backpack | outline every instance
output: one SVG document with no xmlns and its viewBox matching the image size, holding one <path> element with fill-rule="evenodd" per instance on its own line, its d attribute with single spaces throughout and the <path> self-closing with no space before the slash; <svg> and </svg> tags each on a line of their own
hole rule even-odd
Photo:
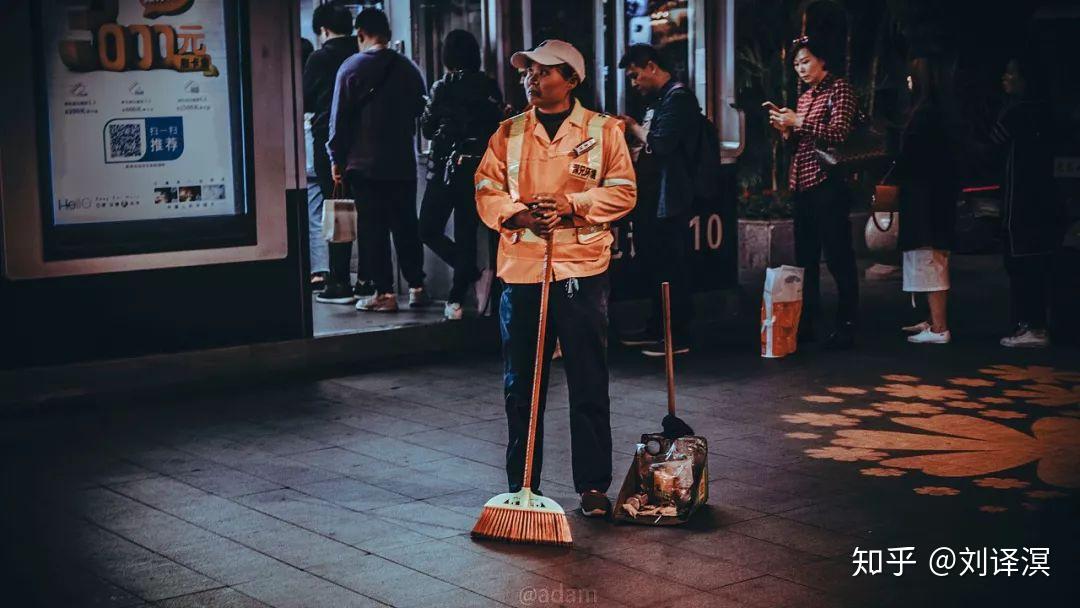
<svg viewBox="0 0 1080 608">
<path fill-rule="evenodd" d="M 720 197 L 720 190 L 719 169 L 721 162 L 721 146 L 718 131 L 713 122 L 705 115 L 699 112 L 697 116 L 697 123 L 695 127 L 695 140 L 692 145 L 687 147 L 688 156 L 687 161 L 693 185 L 695 199 L 704 200 L 713 200 Z M 668 95 L 679 89 L 685 89 L 690 92 L 684 83 L 678 82 L 673 86 Z"/>
</svg>

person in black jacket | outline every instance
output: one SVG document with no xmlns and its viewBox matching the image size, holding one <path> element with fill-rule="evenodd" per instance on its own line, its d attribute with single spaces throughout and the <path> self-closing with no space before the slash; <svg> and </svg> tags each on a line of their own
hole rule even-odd
<svg viewBox="0 0 1080 608">
<path fill-rule="evenodd" d="M 1044 96 L 1044 83 L 1035 61 L 1017 58 L 1009 61 L 1002 77 L 1002 85 L 1008 99 L 990 136 L 992 140 L 1005 148 L 1006 160 L 1003 199 L 1004 261 L 1009 275 L 1014 333 L 1001 339 L 1001 346 L 1041 348 L 1050 345 L 1046 325 L 1053 254 L 1061 243 L 1066 224 L 1064 206 L 1054 191 L 1052 170 L 1054 153 L 1052 111 Z"/>
<path fill-rule="evenodd" d="M 693 317 L 690 269 L 690 245 L 687 232 L 694 199 L 694 186 L 691 171 L 700 130 L 700 107 L 694 94 L 685 84 L 674 79 L 665 57 L 649 44 L 633 44 L 619 62 L 638 93 L 652 100 L 641 125 L 629 116 L 620 117 L 627 125 L 627 133 L 642 146 L 635 162 L 640 187 L 638 204 L 635 210 L 635 247 L 649 269 L 652 306 L 646 328 L 642 333 L 623 336 L 620 340 L 626 346 L 643 346 L 643 354 L 656 357 L 664 356 L 660 283 L 670 282 L 673 353 L 678 354 L 688 353 L 690 349 L 688 328 Z"/>
<path fill-rule="evenodd" d="M 322 200 L 333 196 L 334 186 L 326 144 L 329 137 L 329 120 L 337 72 L 342 63 L 358 51 L 357 39 L 352 36 L 352 16 L 346 7 L 333 4 L 324 4 L 315 8 L 312 20 L 312 28 L 321 46 L 313 52 L 304 65 L 303 78 L 304 112 L 312 114 L 310 121 L 313 144 L 314 167 L 317 181 L 322 196 L 318 198 L 318 215 L 321 216 Z M 317 301 L 328 303 L 352 304 L 358 295 L 370 295 L 371 287 L 362 281 L 357 281 L 356 295 L 351 285 L 348 266 L 351 255 L 351 243 L 333 243 L 328 245 L 332 268 L 326 289 L 316 296 Z M 362 258 L 357 268 L 360 279 L 367 278 Z M 313 220 L 317 210 L 311 209 Z"/>
<path fill-rule="evenodd" d="M 479 218 L 476 210 L 473 177 L 491 136 L 498 127 L 503 115 L 502 95 L 495 81 L 480 71 L 480 47 L 474 36 L 465 30 L 452 30 L 444 39 L 442 60 L 447 74 L 432 85 L 430 97 L 421 119 L 421 133 L 432 142 L 428 164 L 427 181 L 419 219 L 420 235 L 423 242 L 454 269 L 452 284 L 444 311 L 447 320 L 460 320 L 463 316 L 462 304 L 467 290 L 481 275 L 477 268 L 477 233 Z M 446 236 L 445 227 L 452 212 L 454 216 L 454 240 Z M 477 288 L 480 308 L 486 304 L 485 290 Z"/>
<path fill-rule="evenodd" d="M 910 82 L 912 101 L 908 122 L 903 132 L 901 148 L 891 175 L 900 188 L 899 223 L 899 247 L 903 253 L 903 291 L 913 293 L 926 293 L 929 301 L 930 319 L 902 328 L 910 334 L 907 341 L 922 344 L 944 344 L 952 341 L 947 322 L 947 296 L 950 285 L 948 269 L 950 252 L 954 248 L 958 184 L 952 148 L 948 135 L 950 130 L 942 104 L 940 69 L 932 58 L 915 58 L 910 65 Z"/>
</svg>

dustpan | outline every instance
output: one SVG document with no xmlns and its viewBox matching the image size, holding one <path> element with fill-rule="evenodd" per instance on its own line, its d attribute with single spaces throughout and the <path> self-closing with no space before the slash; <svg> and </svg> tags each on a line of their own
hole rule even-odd
<svg viewBox="0 0 1080 608">
<path fill-rule="evenodd" d="M 621 487 L 613 511 L 613 519 L 618 522 L 652 525 L 679 525 L 687 522 L 696 510 L 708 501 L 708 446 L 705 438 L 694 434 L 693 429 L 676 415 L 674 379 L 674 362 L 670 314 L 670 284 L 665 282 L 661 284 L 665 333 L 665 366 L 667 385 L 667 413 L 662 421 L 663 432 L 643 434 L 636 448 L 634 459 Z M 648 503 L 642 506 L 639 499 L 644 494 Z M 669 487 L 673 475 L 676 479 L 674 488 Z"/>
</svg>

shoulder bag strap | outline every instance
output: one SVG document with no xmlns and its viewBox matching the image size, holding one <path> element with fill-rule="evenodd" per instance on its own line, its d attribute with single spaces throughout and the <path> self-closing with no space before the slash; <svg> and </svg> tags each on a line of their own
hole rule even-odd
<svg viewBox="0 0 1080 608">
<path fill-rule="evenodd" d="M 375 82 L 372 87 L 365 91 L 362 95 L 356 102 L 355 106 L 359 112 L 386 82 L 399 60 L 397 51 L 390 50 L 391 56 L 384 69 L 378 81 Z"/>
</svg>

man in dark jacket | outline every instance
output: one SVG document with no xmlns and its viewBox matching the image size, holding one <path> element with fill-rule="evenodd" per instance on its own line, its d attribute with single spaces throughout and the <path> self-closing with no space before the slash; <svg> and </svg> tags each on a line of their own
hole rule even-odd
<svg viewBox="0 0 1080 608">
<path fill-rule="evenodd" d="M 344 180 L 357 202 L 359 243 L 373 279 L 375 294 L 357 303 L 357 310 L 391 312 L 398 308 L 393 286 L 390 240 L 392 234 L 402 273 L 410 285 L 410 307 L 427 305 L 430 301 L 424 289 L 423 252 L 419 237 L 416 204 L 417 173 L 415 148 L 416 120 L 424 108 L 425 85 L 419 69 L 407 58 L 386 46 L 392 34 L 386 14 L 376 9 L 365 9 L 356 16 L 355 24 L 359 53 L 346 60 L 338 71 L 331 110 L 329 140 L 327 146 L 335 181 Z"/>
<path fill-rule="evenodd" d="M 317 199 L 320 213 L 323 200 L 333 196 L 333 182 L 329 157 L 325 146 L 329 138 L 330 112 L 337 72 L 342 63 L 358 51 L 356 38 L 352 36 L 352 17 L 348 9 L 338 5 L 324 4 L 315 8 L 312 19 L 312 29 L 321 45 L 319 49 L 314 51 L 304 65 L 303 76 L 304 111 L 313 115 L 310 120 L 313 143 L 313 161 L 316 178 L 321 194 Z M 348 263 L 351 256 L 351 243 L 323 244 L 330 248 L 330 257 L 339 263 L 344 259 L 344 268 L 337 268 L 329 278 L 330 292 L 323 291 L 315 297 L 319 302 L 352 304 L 355 298 L 350 282 Z M 357 271 L 361 279 L 366 278 L 367 273 L 362 262 Z M 357 282 L 357 292 L 366 289 L 361 280 Z"/>
<path fill-rule="evenodd" d="M 694 186 L 691 171 L 700 130 L 700 107 L 693 92 L 684 84 L 674 79 L 665 57 L 648 44 L 635 44 L 630 47 L 619 63 L 637 92 L 651 101 L 642 124 L 629 117 L 622 117 L 627 124 L 627 133 L 644 145 L 636 162 L 640 197 L 635 212 L 635 249 L 650 270 L 652 299 L 652 311 L 645 332 L 622 337 L 621 342 L 628 346 L 644 346 L 643 353 L 648 356 L 664 356 L 660 283 L 667 280 L 671 285 L 673 353 L 689 353 L 688 327 L 693 317 L 690 271 L 690 250 L 687 232 L 694 199 Z"/>
</svg>

